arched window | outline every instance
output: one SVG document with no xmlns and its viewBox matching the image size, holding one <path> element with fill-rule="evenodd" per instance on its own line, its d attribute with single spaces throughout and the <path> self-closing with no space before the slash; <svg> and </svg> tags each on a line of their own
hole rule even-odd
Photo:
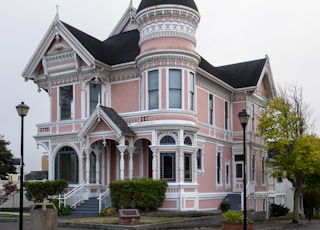
<svg viewBox="0 0 320 230">
<path fill-rule="evenodd" d="M 186 137 L 184 140 L 184 144 L 190 146 L 192 146 L 192 141 L 190 137 Z"/>
<path fill-rule="evenodd" d="M 174 145 L 176 144 L 174 138 L 171 136 L 167 135 L 163 137 L 162 138 L 160 141 L 160 145 Z"/>
<path fill-rule="evenodd" d="M 73 148 L 69 147 L 62 147 L 58 152 L 55 158 L 55 178 L 56 180 L 61 179 L 65 180 L 69 183 L 73 183 L 77 184 L 78 182 L 78 172 L 79 164 L 78 157 L 75 150 Z"/>
</svg>

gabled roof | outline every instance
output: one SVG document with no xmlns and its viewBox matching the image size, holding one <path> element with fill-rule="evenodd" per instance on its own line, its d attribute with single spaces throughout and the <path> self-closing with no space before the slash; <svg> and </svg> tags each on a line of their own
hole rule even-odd
<svg viewBox="0 0 320 230">
<path fill-rule="evenodd" d="M 181 5 L 189 7 L 198 12 L 198 9 L 194 1 L 195 0 L 142 0 L 138 8 L 138 12 L 142 11 L 142 10 L 153 6 L 162 5 Z"/>
<path fill-rule="evenodd" d="M 218 67 L 214 67 L 204 59 L 202 57 L 199 67 L 203 69 L 209 73 L 215 76 L 221 80 L 234 88 L 244 88 L 249 87 L 256 86 L 260 78 L 267 61 L 267 58 L 245 62 L 228 65 Z"/>
<path fill-rule="evenodd" d="M 77 39 L 96 59 L 106 64 L 110 65 L 114 65 L 134 61 L 136 57 L 140 53 L 140 49 L 138 44 L 140 36 L 138 30 L 134 30 L 126 32 L 124 32 L 109 38 L 104 41 L 103 42 L 63 22 L 65 26 Z"/>
<path fill-rule="evenodd" d="M 84 137 L 87 133 L 91 132 L 98 124 L 100 121 L 105 122 L 105 123 L 113 132 L 117 137 L 120 137 L 124 135 L 129 136 L 133 136 L 137 135 L 129 128 L 127 124 L 115 110 L 111 108 L 102 106 L 98 106 L 91 115 L 78 133 L 78 135 L 80 138 Z"/>
<path fill-rule="evenodd" d="M 122 133 L 122 134 L 127 135 L 134 136 L 135 134 L 128 126 L 127 124 L 116 111 L 112 108 L 108 107 L 100 106 L 101 110 L 110 118 L 119 129 Z"/>
</svg>

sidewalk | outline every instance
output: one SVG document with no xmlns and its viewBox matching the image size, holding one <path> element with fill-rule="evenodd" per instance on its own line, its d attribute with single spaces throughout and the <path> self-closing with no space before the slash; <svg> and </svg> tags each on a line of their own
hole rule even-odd
<svg viewBox="0 0 320 230">
<path fill-rule="evenodd" d="M 254 222 L 254 230 L 273 230 L 290 229 L 294 228 L 295 229 L 304 229 L 310 225 L 319 225 L 320 230 L 320 220 L 315 219 L 310 222 L 307 220 L 300 220 L 298 224 L 291 223 L 291 220 L 267 220 L 263 222 Z M 67 219 L 63 218 L 63 219 L 58 218 L 58 230 L 71 230 L 80 229 L 84 230 L 95 229 L 103 229 L 101 225 L 97 225 L 83 226 L 82 224 L 78 224 L 78 225 L 74 223 L 70 225 Z M 0 218 L 0 223 L 1 229 L 10 230 L 14 230 L 18 229 L 19 222 L 18 218 Z M 30 224 L 30 220 L 24 220 L 24 230 L 32 230 Z M 207 230 L 221 230 L 221 227 L 205 228 L 191 228 L 194 230 L 198 229 Z M 118 225 L 114 225 L 112 229 L 122 229 L 122 227 Z M 11 213 L 0 212 L 0 214 L 14 214 Z M 24 214 L 24 215 L 28 216 L 28 213 Z M 20 215 L 17 212 L 16 215 Z"/>
</svg>

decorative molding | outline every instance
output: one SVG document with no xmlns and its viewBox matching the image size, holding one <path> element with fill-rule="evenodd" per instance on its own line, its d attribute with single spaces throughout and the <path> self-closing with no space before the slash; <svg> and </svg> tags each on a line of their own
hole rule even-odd
<svg viewBox="0 0 320 230">
<path fill-rule="evenodd" d="M 178 144 L 179 146 L 180 141 L 179 140 L 179 133 L 177 132 L 172 132 L 169 131 L 165 132 L 159 132 L 157 135 L 157 145 L 161 145 L 160 144 L 161 139 L 165 136 L 170 136 L 174 138 L 177 146 Z"/>
<path fill-rule="evenodd" d="M 140 71 L 143 72 L 149 69 L 163 67 L 168 67 L 172 66 L 186 68 L 190 69 L 192 71 L 196 72 L 196 70 L 199 64 L 200 58 L 196 57 L 195 54 L 187 53 L 188 52 L 184 53 L 177 53 L 169 54 L 171 53 L 155 54 L 151 54 L 147 56 L 144 57 L 140 56 L 137 57 L 137 65 Z"/>
</svg>

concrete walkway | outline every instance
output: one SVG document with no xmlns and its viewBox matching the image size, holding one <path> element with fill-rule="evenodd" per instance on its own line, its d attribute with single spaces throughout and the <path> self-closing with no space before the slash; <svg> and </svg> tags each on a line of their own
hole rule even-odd
<svg viewBox="0 0 320 230">
<path fill-rule="evenodd" d="M 301 220 L 298 224 L 294 224 L 289 220 L 267 220 L 263 222 L 256 222 L 254 225 L 254 229 L 259 230 L 273 230 L 290 229 L 294 230 L 298 229 L 302 229 L 306 230 L 308 229 L 312 230 L 316 229 L 320 229 L 320 220 L 313 220 L 310 222 L 307 220 Z M 124 226 L 115 225 L 109 226 L 89 224 L 82 224 L 72 223 L 67 220 L 69 219 L 62 218 L 58 220 L 58 230 L 72 230 L 79 229 L 83 230 L 102 229 L 116 229 L 114 230 L 129 229 Z M 1 229 L 10 230 L 14 230 L 18 229 L 19 225 L 18 218 L 0 218 L 0 223 Z M 24 220 L 23 225 L 25 230 L 31 230 L 31 224 L 30 220 Z M 188 230 L 194 230 L 198 229 L 207 230 L 220 230 L 223 228 L 219 227 L 205 228 L 191 228 Z M 19 213 L 4 212 L 0 212 L 2 214 L 19 215 Z M 27 217 L 30 213 L 24 213 Z M 143 228 L 146 229 L 153 229 L 151 228 Z"/>
</svg>

